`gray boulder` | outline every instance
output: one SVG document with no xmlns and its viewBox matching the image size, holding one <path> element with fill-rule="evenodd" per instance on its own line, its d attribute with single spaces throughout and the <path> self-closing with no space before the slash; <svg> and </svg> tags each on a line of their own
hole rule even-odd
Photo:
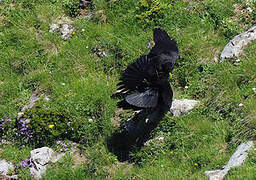
<svg viewBox="0 0 256 180">
<path fill-rule="evenodd" d="M 6 175 L 9 170 L 14 170 L 14 168 L 13 164 L 8 162 L 5 160 L 0 160 L 0 171 L 1 175 Z"/>
<path fill-rule="evenodd" d="M 30 168 L 30 173 L 33 174 L 33 175 L 35 179 L 39 179 L 45 174 L 46 170 L 50 167 L 50 163 L 55 162 L 56 162 L 62 157 L 66 154 L 63 153 L 59 154 L 55 152 L 50 148 L 46 147 L 41 147 L 43 148 L 40 148 L 30 151 L 31 157 L 30 159 L 33 163 L 35 165 Z"/>
<path fill-rule="evenodd" d="M 171 106 L 170 111 L 173 115 L 174 116 L 179 116 L 187 113 L 192 110 L 195 106 L 196 105 L 200 102 L 199 101 L 193 100 L 184 99 L 180 100 L 174 99 L 172 103 L 172 108 Z"/>
<path fill-rule="evenodd" d="M 14 165 L 12 163 L 8 162 L 5 160 L 0 160 L 0 177 L 2 177 L 4 179 L 18 179 L 18 176 L 17 175 L 13 175 L 11 176 L 7 175 L 7 174 L 9 170 L 13 171 L 14 169 Z"/>
<path fill-rule="evenodd" d="M 252 27 L 249 30 L 234 37 L 224 48 L 220 56 L 220 62 L 221 62 L 226 59 L 238 56 L 242 51 L 243 47 L 250 43 L 251 41 L 256 39 L 256 25 Z"/>
<path fill-rule="evenodd" d="M 205 171 L 205 173 L 208 177 L 209 180 L 220 180 L 224 179 L 225 176 L 231 168 L 239 166 L 244 162 L 248 155 L 248 152 L 252 149 L 254 145 L 253 141 L 248 141 L 250 142 L 240 144 L 235 152 L 231 157 L 228 162 L 222 169 L 210 171 Z"/>
</svg>

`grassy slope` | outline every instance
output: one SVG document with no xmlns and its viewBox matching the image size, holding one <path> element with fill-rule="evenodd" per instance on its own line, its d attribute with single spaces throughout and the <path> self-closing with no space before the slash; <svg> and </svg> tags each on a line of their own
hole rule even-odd
<svg viewBox="0 0 256 180">
<path fill-rule="evenodd" d="M 255 138 L 256 110 L 256 94 L 252 89 L 256 84 L 256 56 L 255 52 L 256 42 L 252 43 L 240 58 L 241 62 L 235 65 L 230 62 L 214 63 L 216 59 L 228 40 L 251 25 L 253 14 L 236 16 L 235 4 L 245 8 L 249 6 L 240 1 L 229 0 L 215 1 L 205 0 L 201 2 L 192 1 L 188 4 L 177 1 L 171 8 L 166 21 L 160 21 L 159 17 L 155 17 L 156 23 L 149 24 L 145 27 L 146 22 L 140 21 L 136 18 L 136 14 L 141 14 L 135 7 L 138 2 L 131 0 L 127 2 L 115 1 L 106 2 L 102 0 L 95 1 L 95 10 L 105 10 L 93 20 L 74 19 L 76 32 L 68 41 L 62 41 L 58 35 L 49 33 L 49 24 L 58 17 L 68 12 L 59 1 L 42 1 L 18 1 L 11 7 L 9 1 L 1 2 L 0 31 L 0 116 L 15 119 L 18 113 L 35 89 L 47 94 L 51 97 L 50 107 L 58 109 L 67 109 L 73 118 L 84 124 L 82 131 L 89 132 L 84 134 L 89 144 L 82 145 L 83 151 L 90 162 L 76 169 L 72 169 L 72 159 L 68 156 L 65 163 L 61 162 L 47 172 L 45 179 L 67 178 L 88 179 L 107 177 L 117 179 L 135 178 L 140 179 L 206 179 L 203 171 L 220 168 L 226 163 L 238 144 L 243 140 Z M 187 115 L 176 118 L 169 116 L 164 118 L 157 129 L 153 132 L 152 137 L 164 136 L 166 140 L 162 143 L 156 142 L 139 150 L 134 152 L 132 156 L 136 164 L 118 163 L 115 156 L 107 151 L 106 140 L 114 130 L 114 126 L 110 123 L 116 109 L 114 100 L 109 97 L 115 90 L 119 74 L 127 65 L 141 55 L 148 52 L 147 43 L 152 37 L 152 30 L 154 26 L 160 26 L 167 30 L 178 42 L 181 57 L 174 71 L 174 77 L 171 83 L 175 93 L 175 98 L 186 98 L 197 99 L 201 101 L 200 106 Z M 235 169 L 227 176 L 231 179 L 242 178 L 255 179 L 255 153 L 251 153 L 249 159 L 244 166 Z M 14 156 L 9 153 L 18 154 L 18 149 L 5 147 L 1 147 L 0 155 L 18 164 L 23 159 L 19 158 L 28 156 L 30 147 L 25 148 L 21 155 Z M 90 113 L 98 110 L 95 103 L 101 101 L 104 113 L 92 125 L 88 123 Z M 102 46 L 109 51 L 109 58 L 100 58 L 90 52 L 94 46 Z M 237 107 L 240 103 L 244 105 L 241 109 Z"/>
</svg>

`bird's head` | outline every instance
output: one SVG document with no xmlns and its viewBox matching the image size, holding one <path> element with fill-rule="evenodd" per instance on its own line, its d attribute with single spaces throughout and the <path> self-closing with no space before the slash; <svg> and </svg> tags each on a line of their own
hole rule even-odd
<svg viewBox="0 0 256 180">
<path fill-rule="evenodd" d="M 168 73 L 172 72 L 174 65 L 175 62 L 171 59 L 171 56 L 165 54 L 161 54 L 158 59 L 159 61 L 159 68 L 160 68 L 159 70 L 165 73 L 170 74 Z"/>
</svg>

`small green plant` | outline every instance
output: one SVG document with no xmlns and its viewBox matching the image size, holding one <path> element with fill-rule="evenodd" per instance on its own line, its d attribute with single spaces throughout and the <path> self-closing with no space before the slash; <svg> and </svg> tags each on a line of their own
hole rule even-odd
<svg viewBox="0 0 256 180">
<path fill-rule="evenodd" d="M 76 17 L 79 13 L 79 1 L 77 0 L 63 0 L 63 6 L 68 14 L 69 15 L 72 17 Z"/>
<path fill-rule="evenodd" d="M 18 134 L 22 143 L 26 142 L 37 147 L 38 146 L 52 145 L 57 139 L 61 139 L 70 138 L 71 135 L 74 128 L 72 128 L 72 122 L 70 122 L 68 114 L 64 111 L 60 111 L 53 109 L 51 109 L 45 105 L 43 101 L 38 102 L 33 108 L 26 111 L 24 117 L 19 120 L 18 125 Z"/>
<path fill-rule="evenodd" d="M 234 20 L 229 17 L 227 17 L 220 21 L 220 26 L 219 28 L 222 33 L 225 37 L 229 37 L 231 38 L 238 34 L 241 30 L 239 29 L 239 25 L 237 21 Z"/>
<path fill-rule="evenodd" d="M 141 24 L 150 25 L 154 25 L 158 24 L 158 20 L 160 20 L 164 18 L 165 16 L 165 11 L 172 7 L 167 4 L 168 3 L 164 3 L 159 0 L 140 0 L 137 7 L 136 8 L 136 17 L 139 21 Z"/>
</svg>

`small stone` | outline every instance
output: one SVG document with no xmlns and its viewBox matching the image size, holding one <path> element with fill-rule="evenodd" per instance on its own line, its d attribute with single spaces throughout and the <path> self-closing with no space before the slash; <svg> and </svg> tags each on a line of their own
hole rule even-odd
<svg viewBox="0 0 256 180">
<path fill-rule="evenodd" d="M 164 137 L 157 137 L 156 139 L 159 141 L 163 142 L 164 141 Z"/>
<path fill-rule="evenodd" d="M 59 28 L 59 25 L 54 23 L 50 25 L 50 29 L 49 32 L 52 33 L 57 32 Z"/>
<path fill-rule="evenodd" d="M 24 114 L 24 112 L 19 112 L 17 118 L 18 119 L 22 118 Z"/>
<path fill-rule="evenodd" d="M 57 33 L 61 34 L 61 38 L 64 40 L 66 40 L 74 33 L 73 21 L 72 21 L 67 17 L 62 17 L 57 20 L 54 20 L 57 22 L 55 22 L 51 24 L 50 23 L 50 28 L 49 32 L 53 33 Z"/>
<path fill-rule="evenodd" d="M 248 12 L 252 13 L 253 12 L 252 8 L 248 7 L 247 10 Z"/>
<path fill-rule="evenodd" d="M 147 146 L 151 144 L 151 143 L 155 141 L 164 142 L 164 137 L 157 137 L 153 139 L 151 139 L 149 140 L 144 143 L 145 146 Z"/>
<path fill-rule="evenodd" d="M 199 103 L 199 101 L 193 100 L 184 99 L 182 100 L 173 100 L 172 104 L 172 108 L 171 106 L 170 111 L 173 115 L 173 116 L 177 116 L 188 113 L 190 111 Z"/>
<path fill-rule="evenodd" d="M 237 106 L 242 107 L 244 105 L 241 103 Z"/>
</svg>

